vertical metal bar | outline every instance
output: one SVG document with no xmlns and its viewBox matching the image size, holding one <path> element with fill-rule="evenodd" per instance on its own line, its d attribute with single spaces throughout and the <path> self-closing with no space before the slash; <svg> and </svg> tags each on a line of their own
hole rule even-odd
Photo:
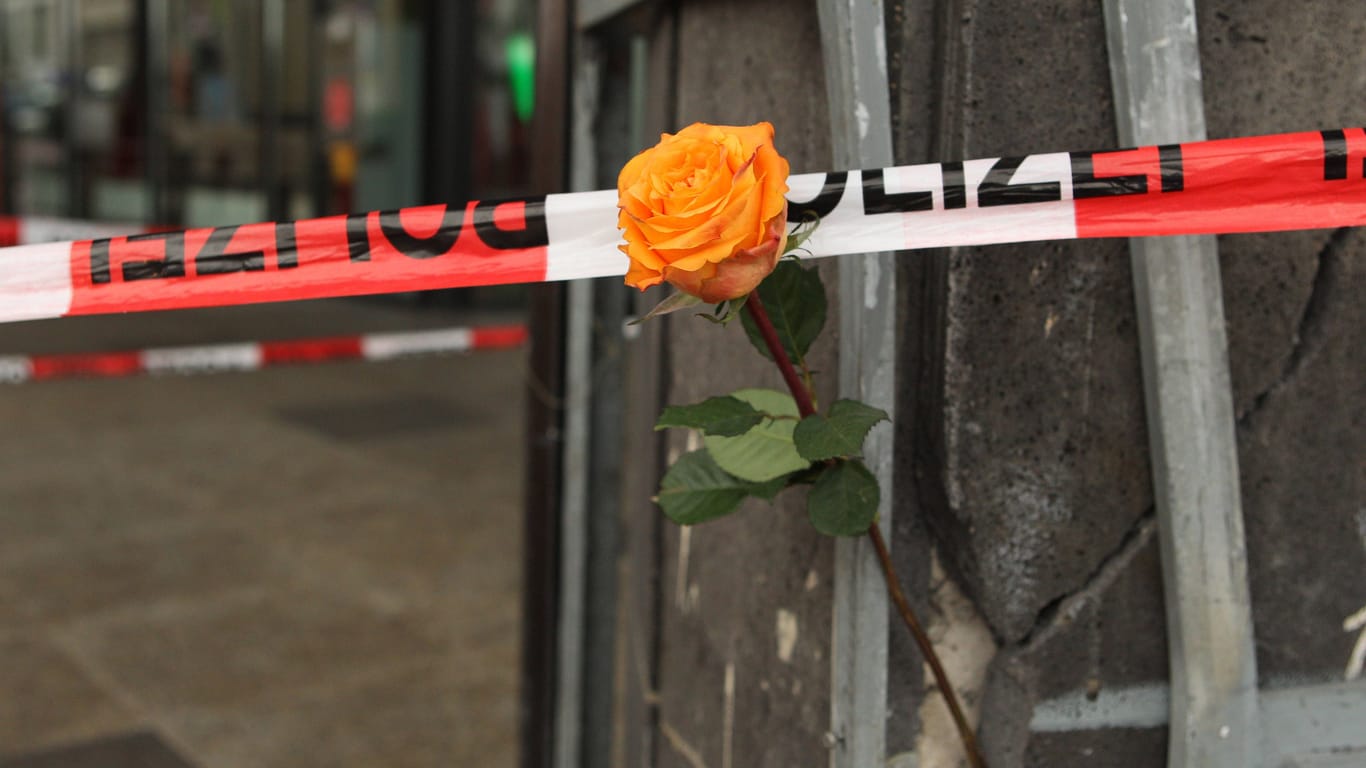
<svg viewBox="0 0 1366 768">
<path fill-rule="evenodd" d="M 582 763 L 585 633 L 586 620 L 590 446 L 590 413 L 593 377 L 592 342 L 593 333 L 594 281 L 579 280 L 569 283 L 566 328 L 566 370 L 562 507 L 561 511 L 559 647 L 556 694 L 554 768 L 576 768 Z M 600 66 L 596 50 L 581 33 L 575 41 L 570 138 L 570 187 L 574 192 L 594 189 L 595 171 L 593 128 L 597 112 L 597 86 L 600 81 Z"/>
<path fill-rule="evenodd" d="M 1174 768 L 1242 768 L 1259 763 L 1257 683 L 1229 370 L 1216 240 L 1208 237 L 1137 238 L 1130 241 L 1165 589 L 1172 689 L 1168 764 Z M 1202 140 L 1206 138 L 1194 0 L 1104 0 L 1120 144 L 1140 145 Z"/>
<path fill-rule="evenodd" d="M 619 572 L 622 562 L 622 505 L 625 422 L 625 326 L 631 295 L 618 277 L 594 280 L 591 364 L 592 389 L 589 399 L 587 559 L 585 570 L 585 600 L 580 751 L 580 765 L 593 768 L 611 765 L 614 728 L 614 676 L 618 659 L 618 613 L 625 609 L 619 604 Z M 612 182 L 602 177 L 604 165 L 620 163 L 611 152 L 626 152 L 624 146 L 603 146 L 601 126 L 614 122 L 627 124 L 627 147 L 643 146 L 649 74 L 649 40 L 644 34 L 631 34 L 625 50 L 627 61 L 627 100 L 614 106 L 605 99 L 592 116 L 599 129 L 590 133 L 595 150 L 594 165 L 596 172 L 580 179 L 594 189 Z M 603 80 L 612 68 L 605 60 L 621 54 L 603 49 Z"/>
<path fill-rule="evenodd" d="M 530 292 L 530 331 L 525 512 L 522 653 L 521 739 L 520 764 L 524 768 L 549 768 L 554 762 L 558 647 L 556 635 L 559 606 L 558 542 L 561 504 L 563 359 L 563 324 L 565 289 L 561 284 L 534 285 Z M 530 142 L 532 185 L 535 192 L 561 191 L 567 181 L 567 101 L 571 87 L 566 76 L 569 54 L 571 4 L 566 0 L 540 0 L 537 9 L 536 38 L 536 105 L 532 121 Z"/>
<path fill-rule="evenodd" d="M 260 67 L 260 110 L 259 181 L 265 197 L 267 215 L 274 220 L 288 219 L 282 178 L 280 145 L 281 137 L 281 91 L 279 84 L 285 75 L 283 68 L 283 53 L 286 22 L 284 0 L 262 0 L 260 7 L 263 55 Z"/>
<path fill-rule="evenodd" d="M 172 150 L 168 143 L 169 99 L 169 0 L 143 0 L 146 4 L 144 37 L 146 61 L 146 104 L 144 150 L 144 162 L 151 206 L 150 221 L 160 224 L 172 224 L 169 201 L 170 171 L 169 157 Z"/>
<path fill-rule="evenodd" d="M 428 203 L 461 203 L 475 196 L 471 186 L 471 146 L 474 133 L 475 95 L 479 76 L 477 22 L 477 3 L 452 3 L 433 0 L 429 3 L 430 15 L 426 39 L 428 62 L 426 84 L 423 198 Z"/>
<path fill-rule="evenodd" d="M 64 81 L 62 85 L 65 117 L 62 139 L 66 195 L 65 214 L 77 218 L 83 218 L 87 215 L 84 190 L 85 169 L 82 161 L 79 134 L 83 96 L 83 61 L 81 41 L 81 8 L 76 0 L 63 0 L 57 4 L 59 16 L 61 69 Z"/>
<path fill-rule="evenodd" d="M 888 631 L 888 601 L 882 577 L 870 543 L 864 538 L 838 540 L 835 555 L 831 712 L 832 732 L 837 736 L 830 763 L 837 768 L 859 768 L 885 762 Z M 830 119 L 834 168 L 877 168 L 893 165 L 882 1 L 822 0 L 818 2 Z M 839 263 L 840 393 L 893 412 L 895 366 L 895 270 L 891 253 L 844 257 Z M 865 457 L 880 486 L 879 525 L 890 535 L 892 509 L 892 429 L 883 423 L 867 438 Z"/>
<path fill-rule="evenodd" d="M 558 624 L 558 664 L 556 696 L 554 768 L 576 768 L 579 764 L 582 724 L 583 668 L 587 554 L 587 493 L 589 453 L 589 400 L 591 384 L 591 356 L 593 280 L 576 280 L 568 285 L 568 309 L 566 323 L 566 406 L 564 424 L 563 483 L 560 548 L 560 608 Z"/>
<path fill-rule="evenodd" d="M 339 212 L 329 210 L 330 171 L 326 159 L 326 129 L 323 112 L 324 72 L 323 60 L 326 42 L 323 27 L 328 11 L 326 0 L 310 0 L 306 12 L 307 26 L 303 38 L 307 45 L 306 64 L 307 92 L 306 100 L 308 157 L 306 163 L 306 190 L 311 200 L 311 216 L 323 216 Z"/>
</svg>

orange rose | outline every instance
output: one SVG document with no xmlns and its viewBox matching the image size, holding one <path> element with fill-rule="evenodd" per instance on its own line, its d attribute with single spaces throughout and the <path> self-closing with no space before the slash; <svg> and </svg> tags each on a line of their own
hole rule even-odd
<svg viewBox="0 0 1366 768">
<path fill-rule="evenodd" d="M 660 143 L 630 160 L 619 174 L 619 227 L 624 230 L 626 245 L 619 247 L 631 260 L 625 282 L 642 290 L 665 281 L 711 304 L 747 295 L 773 270 L 783 250 L 786 234 L 788 162 L 774 149 L 772 124 L 764 122 L 748 127 L 718 126 L 696 123 L 673 135 L 663 134 Z"/>
</svg>

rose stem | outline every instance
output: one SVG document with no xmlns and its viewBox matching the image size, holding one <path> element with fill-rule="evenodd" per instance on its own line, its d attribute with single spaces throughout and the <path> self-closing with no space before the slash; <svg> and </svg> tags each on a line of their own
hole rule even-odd
<svg viewBox="0 0 1366 768">
<path fill-rule="evenodd" d="M 878 525 L 873 524 L 868 531 L 884 573 L 888 591 L 899 611 L 904 622 L 913 636 L 924 658 L 930 666 L 938 687 L 942 692 L 958 731 L 971 765 L 975 768 L 986 768 L 986 762 L 979 749 L 972 729 L 967 721 L 940 660 L 929 638 L 921 626 L 913 610 L 901 590 L 898 579 L 893 568 L 885 541 Z"/>
<path fill-rule="evenodd" d="M 756 290 L 750 293 L 745 308 L 755 323 L 795 400 L 802 418 L 815 412 L 810 392 L 802 383 L 783 347 L 772 323 Z"/>
<path fill-rule="evenodd" d="M 929 666 L 953 718 L 971 765 L 975 768 L 986 768 L 987 764 L 980 752 L 972 729 L 968 723 L 936 651 L 899 586 L 899 581 L 879 526 L 874 523 L 868 531 L 884 575 L 888 591 L 904 622 Z M 750 294 L 745 306 L 769 349 L 778 368 L 791 392 L 803 418 L 815 413 L 810 391 L 803 384 L 786 353 L 758 294 L 755 290 Z"/>
</svg>

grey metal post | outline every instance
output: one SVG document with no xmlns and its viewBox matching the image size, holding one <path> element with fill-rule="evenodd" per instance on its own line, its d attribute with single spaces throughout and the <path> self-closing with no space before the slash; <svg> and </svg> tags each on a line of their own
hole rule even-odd
<svg viewBox="0 0 1366 768">
<path fill-rule="evenodd" d="M 889 602 L 882 576 L 870 543 L 864 538 L 838 540 L 835 555 L 832 661 L 831 723 L 835 741 L 830 764 L 836 768 L 861 768 L 883 764 L 885 754 Z M 818 4 L 835 168 L 878 168 L 893 165 L 882 1 L 823 0 Z M 839 262 L 840 370 L 840 393 L 893 412 L 895 385 L 895 270 L 892 253 L 847 256 Z M 892 429 L 885 423 L 873 430 L 865 446 L 865 457 L 882 490 L 878 523 L 890 535 L 892 509 Z"/>
<path fill-rule="evenodd" d="M 594 288 L 593 280 L 575 280 L 567 288 L 565 401 L 560 560 L 560 603 L 553 768 L 576 768 L 582 764 L 585 642 L 589 539 L 589 477 L 591 436 L 592 356 Z M 601 64 L 598 51 L 583 34 L 575 38 L 570 137 L 570 191 L 586 191 L 594 188 L 596 168 L 592 129 L 597 113 Z"/>
<path fill-rule="evenodd" d="M 144 166 L 151 203 L 150 210 L 146 212 L 151 222 L 158 224 L 174 223 L 170 215 L 170 157 L 173 151 L 169 143 L 169 38 L 170 16 L 169 0 L 143 0 L 146 4 L 145 28 L 146 62 L 146 133 L 144 139 Z"/>
<path fill-rule="evenodd" d="M 83 30 L 80 5 L 74 0 L 67 0 L 56 5 L 60 21 L 61 59 L 58 66 L 65 71 L 66 77 L 63 86 L 65 119 L 62 139 L 67 201 L 64 207 L 64 214 L 76 218 L 86 218 L 88 214 L 85 195 L 87 173 L 79 134 L 83 108 L 87 101 L 84 91 L 84 52 L 81 38 Z"/>
<path fill-rule="evenodd" d="M 1171 675 L 1169 765 L 1175 768 L 1242 768 L 1259 763 L 1257 681 L 1231 392 L 1216 240 L 1206 236 L 1134 239 L 1130 240 L 1166 600 Z M 1105 12 L 1120 143 L 1128 146 L 1206 139 L 1194 0 L 1105 0 Z"/>
<path fill-rule="evenodd" d="M 262 0 L 260 11 L 262 34 L 262 58 L 259 77 L 260 134 L 258 152 L 260 187 L 264 193 L 267 215 L 276 221 L 290 218 L 284 193 L 280 145 L 282 129 L 281 124 L 281 82 L 284 78 L 283 54 L 286 20 L 284 0 Z"/>
</svg>

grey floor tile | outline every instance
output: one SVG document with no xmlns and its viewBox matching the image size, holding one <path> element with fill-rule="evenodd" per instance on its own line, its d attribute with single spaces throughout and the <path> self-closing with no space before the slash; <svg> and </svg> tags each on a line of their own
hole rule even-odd
<svg viewBox="0 0 1366 768">
<path fill-rule="evenodd" d="M 357 400 L 334 401 L 316 405 L 299 405 L 283 408 L 277 414 L 287 423 L 317 432 L 330 439 L 351 441 L 404 436 L 454 428 L 478 415 L 463 413 L 445 400 L 423 395 L 405 395 L 401 393 Z"/>
<path fill-rule="evenodd" d="M 137 732 L 107 737 L 87 742 L 57 747 L 29 754 L 6 758 L 0 757 L 0 768 L 196 768 L 193 764 L 185 760 L 154 734 L 149 732 Z"/>
<path fill-rule="evenodd" d="M 14 633 L 0 638 L 0 755 L 32 751 L 52 745 L 130 729 L 139 724 L 140 719 L 90 678 L 87 672 L 44 636 L 37 633 Z M 0 767 L 8 768 L 11 764 L 0 758 Z"/>
<path fill-rule="evenodd" d="M 182 707 L 244 706 L 282 691 L 331 687 L 375 669 L 437 657 L 447 649 L 441 637 L 406 614 L 384 614 L 354 597 L 315 590 L 275 588 L 208 601 L 174 605 L 169 604 L 109 620 L 81 623 L 63 631 L 72 648 L 105 671 L 109 678 L 158 717 Z"/>
<path fill-rule="evenodd" d="M 275 766 L 511 766 L 514 762 L 520 563 L 524 351 L 514 350 L 455 357 L 270 369 L 248 374 L 54 382 L 0 389 L 0 462 L 0 753 L 43 748 L 137 728 L 166 734 L 186 759 L 203 768 Z M 389 308 L 309 305 L 254 313 L 211 312 L 0 326 L 0 349 L 31 353 L 264 338 L 458 324 L 465 318 L 427 316 L 418 322 Z M 37 624 L 49 627 L 54 645 L 33 632 Z"/>
<path fill-rule="evenodd" d="M 170 722 L 170 728 L 213 768 L 369 768 L 380 765 L 392 768 L 513 768 L 516 764 L 516 701 L 505 692 L 516 683 L 503 659 L 489 660 L 473 654 L 466 657 L 458 670 L 449 666 L 419 667 L 348 687 L 270 699 L 247 708 L 181 711 Z"/>
<path fill-rule="evenodd" d="M 196 525 L 127 535 L 112 533 L 96 541 L 76 539 L 70 546 L 40 549 L 0 562 L 0 583 L 8 583 L 11 589 L 0 591 L 0 624 L 12 626 L 61 623 L 113 612 L 149 610 L 161 602 L 194 600 L 279 581 L 287 575 L 284 565 L 274 559 L 275 554 L 243 533 L 219 526 Z"/>
</svg>

